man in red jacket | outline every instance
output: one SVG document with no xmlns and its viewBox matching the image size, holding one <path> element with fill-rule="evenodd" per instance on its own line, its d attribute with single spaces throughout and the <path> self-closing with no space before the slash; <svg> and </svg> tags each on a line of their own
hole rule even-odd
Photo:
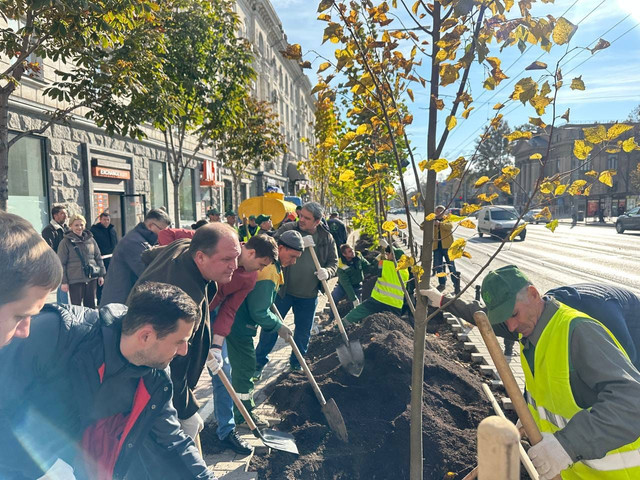
<svg viewBox="0 0 640 480">
<path fill-rule="evenodd" d="M 258 271 L 271 264 L 278 258 L 278 246 L 272 237 L 263 234 L 254 236 L 241 246 L 241 254 L 238 260 L 238 268 L 234 271 L 231 282 L 220 285 L 218 291 L 209 306 L 213 331 L 212 352 L 217 361 L 222 367 L 225 374 L 230 378 L 232 374 L 228 358 L 225 338 L 230 332 L 237 310 L 256 283 Z M 214 403 L 214 412 L 217 422 L 217 434 L 222 446 L 240 454 L 250 454 L 252 450 L 249 444 L 240 439 L 237 435 L 233 414 L 233 403 L 224 386 L 216 374 L 212 375 Z"/>
</svg>

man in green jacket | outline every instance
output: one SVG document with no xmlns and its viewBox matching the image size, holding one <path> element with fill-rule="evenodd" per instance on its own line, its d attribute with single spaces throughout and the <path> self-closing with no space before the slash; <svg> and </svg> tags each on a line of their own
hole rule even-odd
<svg viewBox="0 0 640 480">
<path fill-rule="evenodd" d="M 256 367 L 256 356 L 253 341 L 259 326 L 265 331 L 276 332 L 280 337 L 285 338 L 291 335 L 291 331 L 287 326 L 283 325 L 271 309 L 279 288 L 284 282 L 282 268 L 295 264 L 297 259 L 301 256 L 304 249 L 302 237 L 298 231 L 287 231 L 282 234 L 278 240 L 278 259 L 273 263 L 260 271 L 254 288 L 248 295 L 238 310 L 230 333 L 226 338 L 229 359 L 232 371 L 232 385 L 249 412 L 255 407 L 253 397 L 254 383 L 252 378 Z M 236 424 L 241 424 L 244 420 L 234 405 L 234 418 Z"/>
<path fill-rule="evenodd" d="M 359 252 L 355 252 L 351 246 L 347 244 L 340 245 L 340 254 L 337 273 L 338 281 L 331 294 L 336 305 L 345 295 L 355 308 L 360 304 L 361 298 L 362 282 L 364 278 L 364 272 L 365 268 L 371 265 Z M 334 317 L 332 309 L 329 314 L 329 317 L 332 321 Z"/>
</svg>

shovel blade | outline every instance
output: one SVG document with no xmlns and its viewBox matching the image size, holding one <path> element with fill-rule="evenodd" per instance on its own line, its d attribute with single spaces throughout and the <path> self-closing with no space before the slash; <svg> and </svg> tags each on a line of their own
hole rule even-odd
<svg viewBox="0 0 640 480">
<path fill-rule="evenodd" d="M 364 367 L 364 354 L 360 341 L 356 340 L 354 341 L 350 341 L 348 346 L 344 344 L 339 345 L 336 350 L 341 366 L 350 374 L 356 377 L 360 376 Z"/>
<path fill-rule="evenodd" d="M 261 439 L 264 444 L 265 445 L 276 450 L 282 451 L 298 455 L 299 453 L 294 437 L 290 434 L 272 429 L 264 429 L 261 431 L 256 428 L 253 432 L 256 437 Z"/>
<path fill-rule="evenodd" d="M 348 442 L 348 435 L 345 423 L 340 411 L 337 406 L 337 405 L 331 397 L 322 408 L 322 410 L 331 430 L 335 432 L 338 438 L 342 441 L 346 443 Z"/>
</svg>

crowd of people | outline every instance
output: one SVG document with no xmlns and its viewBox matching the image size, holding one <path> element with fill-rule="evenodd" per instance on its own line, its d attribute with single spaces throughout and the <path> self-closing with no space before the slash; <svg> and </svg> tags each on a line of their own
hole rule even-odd
<svg viewBox="0 0 640 480">
<path fill-rule="evenodd" d="M 275 229 L 268 214 L 253 215 L 240 224 L 234 211 L 208 210 L 207 219 L 193 224 L 191 229 L 171 228 L 171 219 L 163 209 L 151 209 L 137 226 L 119 240 L 106 211 L 89 230 L 84 217 L 55 205 L 51 222 L 39 235 L 26 220 L 0 211 L 0 268 L 0 419 L 0 479 L 215 479 L 202 457 L 197 436 L 204 426 L 195 389 L 205 367 L 211 375 L 217 436 L 221 446 L 242 454 L 251 454 L 251 446 L 240 438 L 236 427 L 245 421 L 219 378 L 225 374 L 257 426 L 267 423 L 256 414 L 253 393 L 278 338 L 292 337 L 302 355 L 306 355 L 323 280 L 338 276 L 331 297 L 335 303 L 344 299 L 353 307 L 343 320 L 351 325 L 378 311 L 402 315 L 411 273 L 396 265 L 404 251 L 381 240 L 381 251 L 373 265 L 347 242 L 347 228 L 334 212 L 326 221 L 323 206 L 310 201 Z M 541 294 L 518 267 L 511 265 L 487 273 L 482 284 L 482 302 L 459 299 L 460 277 L 447 252 L 453 238 L 443 209 L 436 208 L 433 249 L 436 271 L 449 270 L 454 288 L 452 295 L 444 292 L 446 275 L 437 276 L 439 287 L 419 290 L 431 307 L 443 307 L 473 324 L 473 312 L 485 310 L 497 334 L 519 344 L 529 408 L 544 438 L 528 452 L 541 478 L 635 478 L 640 476 L 640 420 L 635 403 L 639 397 L 640 298 L 626 290 L 598 284 L 563 286 Z M 362 298 L 363 280 L 370 271 L 377 275 L 369 298 Z M 288 328 L 272 310 L 274 305 L 283 319 L 293 309 L 294 329 Z M 293 353 L 288 363 L 292 372 L 302 369 Z M 44 304 L 55 289 L 57 303 Z"/>
</svg>

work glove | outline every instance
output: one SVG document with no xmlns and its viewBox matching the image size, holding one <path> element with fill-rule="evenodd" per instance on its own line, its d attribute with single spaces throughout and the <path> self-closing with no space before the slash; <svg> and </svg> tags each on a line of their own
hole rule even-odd
<svg viewBox="0 0 640 480">
<path fill-rule="evenodd" d="M 315 272 L 315 274 L 320 282 L 328 279 L 329 277 L 329 275 L 327 269 L 323 268 L 320 268 L 319 270 Z"/>
<path fill-rule="evenodd" d="M 57 459 L 50 469 L 42 476 L 36 480 L 76 480 L 73 468 L 61 459 Z"/>
<path fill-rule="evenodd" d="M 379 242 L 379 243 L 382 248 L 387 248 L 389 245 L 387 241 L 383 238 L 381 238 Z"/>
<path fill-rule="evenodd" d="M 204 422 L 201 416 L 197 412 L 190 417 L 186 419 L 179 419 L 183 432 L 194 440 L 197 435 L 204 427 Z"/>
<path fill-rule="evenodd" d="M 531 447 L 527 453 L 539 474 L 541 480 L 550 480 L 558 475 L 564 470 L 574 463 L 573 462 L 563 447 L 553 434 L 549 433 L 542 433 L 543 440 L 537 444 Z"/>
<path fill-rule="evenodd" d="M 358 306 L 359 304 L 360 306 L 360 300 L 356 297 L 352 302 L 354 308 Z"/>
<path fill-rule="evenodd" d="M 429 287 L 431 288 L 425 289 L 421 289 L 420 292 L 423 296 L 427 297 L 428 301 L 428 305 L 437 308 L 441 306 L 443 297 L 442 293 L 436 289 Z"/>
<path fill-rule="evenodd" d="M 211 348 L 207 359 L 206 364 L 210 371 L 213 376 L 219 371 L 223 364 L 223 359 L 221 349 L 217 348 Z"/>
<path fill-rule="evenodd" d="M 305 248 L 312 247 L 316 246 L 312 236 L 311 235 L 307 235 L 302 237 L 303 241 L 303 244 Z"/>
<path fill-rule="evenodd" d="M 279 336 L 285 340 L 290 336 L 292 335 L 292 332 L 290 328 L 283 324 L 282 324 L 277 332 Z"/>
</svg>

